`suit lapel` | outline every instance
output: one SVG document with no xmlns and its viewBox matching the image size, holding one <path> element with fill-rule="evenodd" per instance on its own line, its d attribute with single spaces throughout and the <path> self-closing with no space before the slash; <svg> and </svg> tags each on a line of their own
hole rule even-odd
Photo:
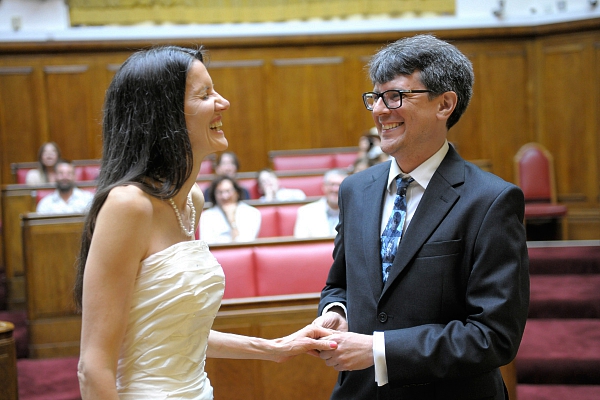
<svg viewBox="0 0 600 400">
<path fill-rule="evenodd" d="M 383 286 L 381 266 L 380 245 L 380 237 L 382 210 L 389 172 L 389 163 L 387 168 L 382 169 L 372 174 L 370 182 L 366 184 L 363 189 L 362 210 L 361 216 L 362 220 L 363 244 L 364 257 L 367 263 L 368 283 L 370 282 L 373 295 L 375 299 L 379 298 Z"/>
<path fill-rule="evenodd" d="M 451 146 L 448 153 L 434 174 L 401 241 L 387 281 L 381 293 L 382 297 L 391 284 L 401 273 L 446 216 L 460 196 L 453 187 L 464 182 L 464 162 Z"/>
</svg>

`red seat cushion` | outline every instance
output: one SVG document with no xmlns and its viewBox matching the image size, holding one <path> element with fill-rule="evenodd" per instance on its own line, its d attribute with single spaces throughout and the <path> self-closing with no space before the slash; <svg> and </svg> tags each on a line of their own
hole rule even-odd
<svg viewBox="0 0 600 400">
<path fill-rule="evenodd" d="M 23 168 L 18 168 L 16 172 L 16 183 L 19 184 L 25 184 L 26 182 L 26 176 L 28 172 L 31 169 Z"/>
<path fill-rule="evenodd" d="M 258 235 L 259 238 L 270 237 L 275 237 L 280 236 L 279 224 L 279 220 L 277 212 L 277 206 L 261 206 L 256 208 L 261 212 L 261 226 Z"/>
<path fill-rule="evenodd" d="M 278 206 L 277 210 L 278 216 L 279 232 L 280 236 L 294 236 L 294 229 L 297 217 L 297 212 L 301 204 L 290 204 L 288 205 L 282 205 Z"/>
<path fill-rule="evenodd" d="M 335 168 L 338 168 L 347 169 L 353 165 L 357 158 L 357 154 L 353 152 L 348 152 L 350 153 L 338 153 L 334 155 L 334 160 Z"/>
<path fill-rule="evenodd" d="M 209 160 L 203 160 L 200 167 L 199 174 L 212 174 L 213 172 L 212 164 L 212 160 L 208 159 Z"/>
<path fill-rule="evenodd" d="M 40 200 L 48 195 L 52 194 L 55 190 L 56 189 L 38 189 L 35 191 L 36 195 L 36 204 L 38 204 Z"/>
<path fill-rule="evenodd" d="M 80 180 L 87 181 L 93 181 L 97 179 L 100 171 L 100 165 L 86 165 L 88 166 L 83 166 L 81 167 L 82 171 L 82 175 Z"/>
<path fill-rule="evenodd" d="M 211 252 L 222 266 L 225 276 L 225 287 L 224 298 L 236 298 L 253 297 L 257 295 L 253 249 L 250 247 L 241 247 L 239 248 L 221 248 L 211 249 Z"/>
<path fill-rule="evenodd" d="M 323 288 L 332 262 L 333 242 L 326 242 L 272 246 L 257 246 L 255 249 L 257 296 L 263 296 L 320 292 Z"/>
<path fill-rule="evenodd" d="M 238 183 L 249 192 L 250 198 L 251 199 L 256 199 L 260 198 L 260 195 L 258 191 L 258 184 L 256 178 L 243 178 L 237 180 Z"/>
<path fill-rule="evenodd" d="M 277 156 L 272 159 L 273 167 L 274 171 L 293 170 L 304 170 L 327 169 L 335 168 L 335 163 L 333 154 L 311 154 L 309 155 L 285 156 Z"/>
<path fill-rule="evenodd" d="M 308 196 L 321 196 L 323 193 L 322 188 L 324 176 L 322 175 L 304 175 L 300 176 L 282 176 L 278 177 L 280 187 L 289 188 L 300 189 Z"/>
<path fill-rule="evenodd" d="M 567 214 L 567 207 L 563 205 L 547 203 L 529 203 L 525 205 L 525 219 L 530 218 L 552 218 L 561 217 Z"/>
</svg>

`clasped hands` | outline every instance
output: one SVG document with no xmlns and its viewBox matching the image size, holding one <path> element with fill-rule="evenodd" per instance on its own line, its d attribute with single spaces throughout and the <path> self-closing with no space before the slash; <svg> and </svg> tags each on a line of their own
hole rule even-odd
<svg viewBox="0 0 600 400">
<path fill-rule="evenodd" d="M 334 311 L 330 311 L 315 319 L 311 324 L 289 336 L 280 339 L 298 343 L 305 353 L 324 359 L 326 365 L 332 367 L 338 371 L 346 371 L 366 369 L 374 364 L 373 351 L 373 336 L 348 332 L 348 327 L 345 317 Z M 301 339 L 308 341 L 300 344 Z M 287 357 L 278 361 L 284 361 L 290 357 Z"/>
</svg>

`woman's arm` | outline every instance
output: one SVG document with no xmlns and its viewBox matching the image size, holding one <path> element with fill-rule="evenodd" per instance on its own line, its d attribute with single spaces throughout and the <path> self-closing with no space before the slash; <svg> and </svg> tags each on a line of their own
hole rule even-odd
<svg viewBox="0 0 600 400">
<path fill-rule="evenodd" d="M 152 201 L 134 186 L 114 187 L 99 213 L 85 268 L 83 284 L 81 351 L 78 372 L 82 399 L 118 399 L 116 388 L 116 373 L 118 359 L 127 324 L 134 285 L 140 263 L 147 253 L 152 221 Z"/>
<path fill-rule="evenodd" d="M 327 340 L 318 340 L 335 332 L 315 325 L 309 325 L 304 328 L 285 337 L 276 339 L 266 339 L 226 333 L 211 330 L 209 335 L 207 357 L 212 358 L 255 359 L 283 362 L 297 355 L 306 353 L 317 356 L 318 351 L 331 350 L 337 347 L 336 342 Z"/>
</svg>

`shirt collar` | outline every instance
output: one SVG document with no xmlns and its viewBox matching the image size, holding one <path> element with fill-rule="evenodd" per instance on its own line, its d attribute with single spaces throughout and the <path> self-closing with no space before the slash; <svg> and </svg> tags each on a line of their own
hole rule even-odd
<svg viewBox="0 0 600 400">
<path fill-rule="evenodd" d="M 446 155 L 449 149 L 449 144 L 447 139 L 442 146 L 437 152 L 411 172 L 410 175 L 420 186 L 426 189 L 433 175 Z M 389 171 L 387 189 L 390 193 L 395 192 L 395 178 L 399 175 L 409 175 L 402 171 L 394 158 L 392 158 L 391 166 Z"/>
</svg>

